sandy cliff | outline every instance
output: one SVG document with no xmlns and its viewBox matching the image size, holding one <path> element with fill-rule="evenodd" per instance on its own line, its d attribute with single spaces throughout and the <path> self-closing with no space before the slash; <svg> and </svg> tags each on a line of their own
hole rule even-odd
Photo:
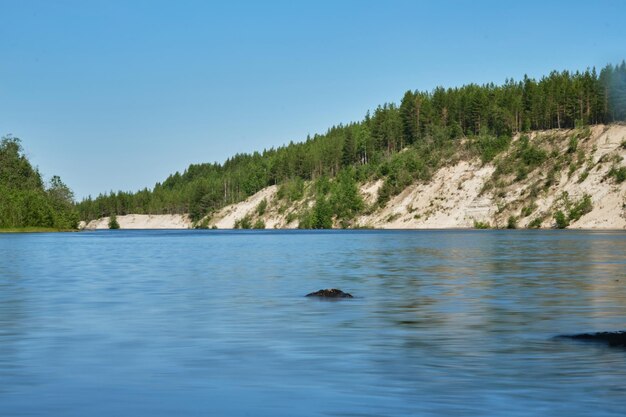
<svg viewBox="0 0 626 417">
<path fill-rule="evenodd" d="M 131 214 L 116 216 L 121 229 L 187 229 L 192 227 L 192 223 L 188 216 L 176 214 L 170 215 L 154 215 Z M 85 230 L 90 230 L 109 229 L 109 216 L 91 221 L 84 226 Z"/>
<path fill-rule="evenodd" d="M 612 168 L 626 165 L 626 125 L 603 126 L 599 125 L 586 130 L 556 130 L 531 133 L 529 143 L 549 153 L 547 161 L 522 175 L 513 173 L 502 175 L 502 167 L 507 164 L 507 156 L 515 150 L 521 135 L 514 137 L 510 149 L 485 165 L 478 159 L 467 160 L 460 156 L 434 173 L 429 181 L 413 183 L 381 207 L 376 202 L 383 179 L 361 184 L 360 191 L 367 209 L 351 223 L 353 227 L 413 229 L 428 228 L 472 228 L 479 225 L 502 228 L 510 224 L 512 218 L 517 227 L 538 227 L 549 228 L 555 226 L 555 213 L 559 210 L 567 212 L 586 197 L 591 199 L 592 209 L 581 217 L 570 221 L 569 228 L 604 229 L 626 229 L 626 181 L 619 183 L 608 174 Z M 278 186 L 272 186 L 264 189 L 242 202 L 225 207 L 197 222 L 205 227 L 233 228 L 245 218 L 250 223 L 264 224 L 265 228 L 297 228 L 299 215 L 314 204 L 311 192 L 299 201 L 291 202 L 279 199 Z M 187 215 L 128 215 L 117 217 L 121 229 L 180 229 L 194 226 Z M 87 228 L 96 229 L 108 228 L 108 217 L 88 223 Z M 572 138 L 578 138 L 575 149 L 571 149 Z"/>
<path fill-rule="evenodd" d="M 593 126 L 589 135 L 579 140 L 576 151 L 557 171 L 547 173 L 547 167 L 559 165 L 555 158 L 567 155 L 568 139 L 578 132 L 571 130 L 533 132 L 529 142 L 551 149 L 552 153 L 545 165 L 529 173 L 526 178 L 519 180 L 512 175 L 494 178 L 498 159 L 483 165 L 480 160 L 461 160 L 438 170 L 428 182 L 419 182 L 410 186 L 382 207 L 375 207 L 378 191 L 383 184 L 382 180 L 362 184 L 360 190 L 366 205 L 370 205 L 370 210 L 356 219 L 354 225 L 359 227 L 416 229 L 423 228 L 471 228 L 480 223 L 494 227 L 507 227 L 509 218 L 514 217 L 518 227 L 527 227 L 532 222 L 545 228 L 554 227 L 554 212 L 566 209 L 567 204 L 574 204 L 586 195 L 590 196 L 593 206 L 592 210 L 570 224 L 569 228 L 610 229 L 626 229 L 626 180 L 620 184 L 607 175 L 611 167 L 624 165 L 626 158 L 626 125 Z M 247 216 L 253 220 L 261 219 L 267 228 L 294 228 L 298 226 L 297 213 L 313 204 L 310 197 L 295 203 L 287 203 L 277 199 L 277 187 L 273 186 L 262 190 L 243 202 L 226 207 L 206 219 L 209 225 L 221 228 L 233 228 L 236 222 Z M 257 206 L 265 199 L 269 208 L 261 215 L 257 215 Z M 517 134 L 512 145 L 519 139 Z"/>
</svg>

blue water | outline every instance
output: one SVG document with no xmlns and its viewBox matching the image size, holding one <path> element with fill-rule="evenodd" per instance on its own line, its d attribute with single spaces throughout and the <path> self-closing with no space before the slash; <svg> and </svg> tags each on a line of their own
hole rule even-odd
<svg viewBox="0 0 626 417">
<path fill-rule="evenodd" d="M 313 232 L 131 231 L 102 231 L 81 233 L 0 235 L 0 416 L 481 416 L 490 415 L 515 416 L 623 416 L 626 405 L 626 350 L 556 338 L 561 333 L 626 329 L 626 233 L 561 231 L 346 231 Z M 333 286 L 354 294 L 354 299 L 333 302 L 304 298 L 305 293 Z"/>
</svg>

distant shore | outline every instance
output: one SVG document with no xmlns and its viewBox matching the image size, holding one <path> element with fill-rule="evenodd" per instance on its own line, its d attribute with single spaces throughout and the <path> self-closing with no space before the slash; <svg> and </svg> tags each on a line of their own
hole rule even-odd
<svg viewBox="0 0 626 417">
<path fill-rule="evenodd" d="M 597 125 L 584 129 L 541 131 L 515 135 L 506 151 L 493 161 L 485 162 L 476 157 L 460 158 L 438 168 L 427 180 L 413 182 L 382 203 L 379 198 L 386 180 L 369 178 L 358 184 L 358 193 L 365 206 L 348 221 L 342 221 L 331 215 L 324 227 L 409 230 L 418 229 L 550 229 L 559 228 L 594 230 L 626 230 L 626 182 L 615 175 L 626 160 L 626 124 Z M 314 182 L 304 182 L 302 193 L 293 201 L 286 197 L 278 185 L 268 186 L 242 201 L 221 208 L 194 222 L 188 214 L 165 214 L 157 215 L 137 214 L 117 215 L 117 221 L 122 229 L 190 229 L 195 227 L 225 229 L 295 229 L 301 226 L 311 227 L 310 223 L 303 222 L 317 204 Z M 544 155 L 545 163 L 531 169 L 511 170 L 507 166 L 515 165 L 520 152 L 528 147 Z M 83 223 L 81 228 L 89 230 L 108 229 L 109 216 Z"/>
<path fill-rule="evenodd" d="M 125 215 L 117 215 L 116 219 L 121 229 L 189 229 L 193 228 L 193 223 L 189 216 L 185 214 L 165 214 L 159 215 L 137 214 L 129 214 Z M 105 217 L 87 222 L 81 222 L 80 229 L 87 230 L 98 230 L 109 229 L 109 217 Z"/>
<path fill-rule="evenodd" d="M 54 228 L 34 227 L 19 227 L 17 228 L 0 228 L 0 233 L 39 233 L 62 232 L 74 232 L 77 230 L 69 229 L 58 229 Z"/>
</svg>

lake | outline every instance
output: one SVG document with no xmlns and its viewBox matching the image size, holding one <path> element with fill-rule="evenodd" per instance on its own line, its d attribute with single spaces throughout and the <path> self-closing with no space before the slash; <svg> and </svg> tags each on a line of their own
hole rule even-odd
<svg viewBox="0 0 626 417">
<path fill-rule="evenodd" d="M 556 415 L 579 416 L 622 416 L 626 407 L 626 349 L 556 338 L 560 334 L 626 329 L 626 232 L 552 231 L 107 231 L 72 233 L 0 235 L 0 416 L 482 416 L 489 415 L 518 416 Z M 334 287 L 352 293 L 356 298 L 329 302 L 304 297 L 308 292 Z"/>
</svg>

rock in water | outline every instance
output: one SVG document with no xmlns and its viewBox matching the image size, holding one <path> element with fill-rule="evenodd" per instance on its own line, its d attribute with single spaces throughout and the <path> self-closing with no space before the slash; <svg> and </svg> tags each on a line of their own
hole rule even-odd
<svg viewBox="0 0 626 417">
<path fill-rule="evenodd" d="M 607 343 L 610 347 L 619 347 L 626 348 L 626 331 L 619 331 L 615 332 L 609 332 L 587 333 L 571 335 L 565 335 L 560 337 L 568 338 L 576 340 L 591 341 Z"/>
<path fill-rule="evenodd" d="M 333 298 L 353 298 L 353 296 L 338 289 L 321 289 L 318 291 L 307 294 L 306 297 L 310 297 Z"/>
</svg>

